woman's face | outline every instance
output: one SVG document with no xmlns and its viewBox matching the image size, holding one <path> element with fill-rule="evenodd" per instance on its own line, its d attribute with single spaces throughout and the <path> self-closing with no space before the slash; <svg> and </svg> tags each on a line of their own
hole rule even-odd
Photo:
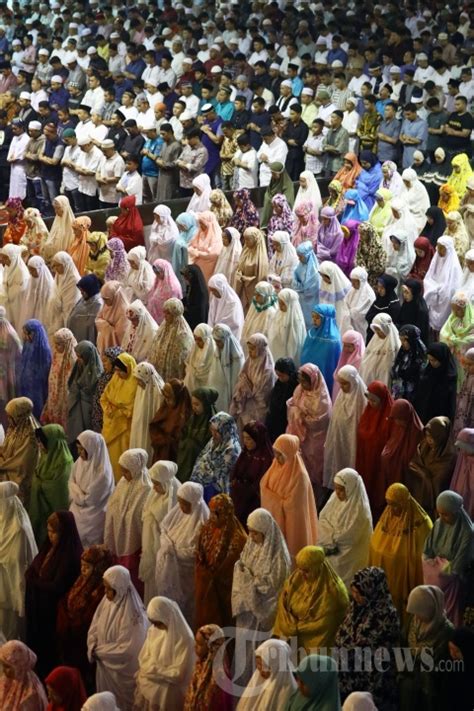
<svg viewBox="0 0 474 711">
<path fill-rule="evenodd" d="M 377 326 L 373 326 L 375 327 L 373 329 L 376 336 L 383 340 L 386 338 L 386 334 Z"/>
<path fill-rule="evenodd" d="M 222 234 L 222 241 L 224 246 L 226 247 L 230 246 L 231 242 L 231 239 L 229 235 L 225 230 Z"/>
<path fill-rule="evenodd" d="M 160 280 L 164 280 L 164 270 L 160 267 L 153 267 L 154 275 L 155 273 L 156 278 Z"/>
<path fill-rule="evenodd" d="M 11 261 L 9 257 L 8 256 L 4 254 L 0 254 L 0 264 L 2 264 L 4 266 L 9 266 L 11 265 Z"/>
<path fill-rule="evenodd" d="M 165 490 L 163 486 L 160 482 L 153 480 L 152 481 L 152 485 L 155 492 L 159 495 L 163 495 L 165 494 Z"/>
<path fill-rule="evenodd" d="M 408 351 L 410 350 L 410 343 L 408 337 L 405 335 L 400 335 L 401 347 L 402 345 L 403 350 Z"/>
<path fill-rule="evenodd" d="M 82 460 L 87 461 L 88 457 L 88 454 L 86 450 L 81 444 L 78 440 L 76 443 L 77 449 L 79 455 Z"/>
<path fill-rule="evenodd" d="M 210 424 L 210 431 L 214 444 L 217 444 L 221 442 L 221 436 L 218 430 L 214 424 Z"/>
<path fill-rule="evenodd" d="M 110 306 L 113 304 L 113 297 L 108 296 L 110 297 L 103 296 L 103 301 L 105 305 Z"/>
<path fill-rule="evenodd" d="M 114 370 L 114 374 L 118 376 L 120 379 L 125 380 L 128 378 L 128 373 L 124 371 L 120 368 L 116 366 L 115 366 L 113 370 Z"/>
<path fill-rule="evenodd" d="M 139 265 L 137 261 L 134 259 L 127 259 L 128 262 L 132 270 L 137 270 L 139 269 Z"/>
<path fill-rule="evenodd" d="M 55 214 L 60 217 L 63 216 L 64 212 L 63 208 L 60 203 L 56 200 L 53 201 L 53 206 Z"/>
<path fill-rule="evenodd" d="M 99 244 L 98 242 L 91 241 L 87 241 L 87 244 L 89 247 L 91 254 L 95 255 L 98 252 Z"/>
<path fill-rule="evenodd" d="M 278 450 L 274 448 L 273 447 L 273 452 L 275 460 L 281 465 L 283 465 L 286 461 L 286 459 L 283 453 Z"/>
<path fill-rule="evenodd" d="M 133 477 L 131 472 L 127 469 L 121 465 L 119 463 L 119 469 L 122 477 L 126 479 L 129 483 L 131 481 Z"/>
<path fill-rule="evenodd" d="M 458 646 L 452 641 L 449 641 L 448 644 L 449 652 L 450 656 L 453 660 L 457 660 L 461 661 L 463 660 L 463 656 L 462 652 Z"/>
<path fill-rule="evenodd" d="M 350 592 L 353 599 L 356 603 L 358 605 L 363 605 L 366 603 L 366 599 L 353 584 L 350 588 Z"/>
<path fill-rule="evenodd" d="M 306 177 L 300 176 L 299 181 L 300 187 L 304 190 L 306 190 L 308 185 Z"/>
<path fill-rule="evenodd" d="M 352 286 L 355 290 L 359 290 L 360 288 L 360 280 L 353 278 L 350 279 Z"/>
<path fill-rule="evenodd" d="M 245 247 L 249 249 L 253 249 L 254 248 L 256 244 L 256 240 L 255 236 L 251 235 L 245 235 L 244 238 Z"/>
<path fill-rule="evenodd" d="M 400 219 L 401 215 L 401 212 L 394 207 L 392 207 L 392 214 L 395 220 L 396 220 Z"/>
<path fill-rule="evenodd" d="M 263 544 L 265 537 L 263 533 L 249 527 L 248 530 L 249 536 L 254 543 L 258 545 L 263 545 Z"/>
<path fill-rule="evenodd" d="M 54 343 L 54 348 L 57 354 L 58 353 L 64 353 L 64 352 L 66 349 L 66 347 L 64 343 L 61 343 L 55 340 Z"/>
<path fill-rule="evenodd" d="M 309 377 L 306 373 L 300 371 L 298 374 L 298 381 L 301 386 L 302 390 L 309 391 L 313 388 L 312 387 L 311 381 Z"/>
<path fill-rule="evenodd" d="M 83 231 L 81 226 L 79 225 L 73 225 L 72 228 L 74 236 L 78 240 L 82 238 L 83 234 Z"/>
<path fill-rule="evenodd" d="M 49 700 L 53 706 L 62 706 L 62 698 L 57 692 L 53 690 L 51 686 L 47 684 L 46 687 L 47 691 L 47 695 Z"/>
<path fill-rule="evenodd" d="M 436 245 L 436 249 L 439 256 L 443 258 L 446 256 L 447 252 L 447 250 L 445 246 L 439 243 Z"/>
<path fill-rule="evenodd" d="M 196 415 L 202 415 L 204 412 L 204 406 L 201 400 L 192 395 L 191 400 L 191 404 L 193 412 Z"/>
<path fill-rule="evenodd" d="M 140 317 L 135 312 L 131 311 L 127 311 L 127 317 L 134 327 L 136 329 L 140 321 Z"/>
<path fill-rule="evenodd" d="M 273 212 L 278 216 L 282 214 L 282 205 L 277 203 L 274 203 L 273 206 Z"/>
<path fill-rule="evenodd" d="M 15 679 L 15 670 L 14 666 L 11 665 L 4 661 L 2 661 L 1 664 L 3 671 L 4 675 L 9 679 Z"/>
<path fill-rule="evenodd" d="M 287 373 L 284 373 L 276 369 L 275 370 L 275 374 L 278 380 L 283 383 L 287 383 L 289 381 L 290 377 Z"/>
<path fill-rule="evenodd" d="M 341 378 L 338 378 L 338 382 L 340 387 L 340 390 L 346 394 L 351 392 L 351 383 Z"/>
<path fill-rule="evenodd" d="M 166 310 L 164 310 L 164 319 L 165 323 L 169 325 L 173 324 L 176 320 L 176 316 L 172 313 Z"/>
<path fill-rule="evenodd" d="M 194 336 L 194 340 L 196 345 L 199 349 L 203 349 L 205 344 L 205 342 L 203 338 L 199 336 L 195 335 Z"/>
<path fill-rule="evenodd" d="M 409 287 L 405 285 L 403 285 L 401 290 L 404 301 L 408 303 L 412 301 L 413 299 L 413 293 Z"/>
<path fill-rule="evenodd" d="M 425 440 L 428 445 L 432 450 L 436 449 L 436 444 L 435 440 L 429 430 L 428 430 L 426 431 L 425 432 Z"/>
<path fill-rule="evenodd" d="M 193 190 L 196 195 L 200 196 L 202 194 L 202 190 L 198 187 L 197 186 L 193 186 Z"/>
<path fill-rule="evenodd" d="M 465 315 L 466 310 L 466 306 L 465 306 L 458 304 L 454 304 L 454 302 L 451 306 L 452 313 L 455 317 L 459 319 L 463 319 Z"/>
<path fill-rule="evenodd" d="M 442 509 L 438 508 L 437 507 L 437 512 L 440 520 L 444 523 L 448 525 L 452 525 L 454 524 L 456 520 L 456 516 L 454 513 L 443 511 Z"/>
<path fill-rule="evenodd" d="M 114 366 L 113 367 L 113 362 L 109 357 L 102 353 L 101 357 L 101 361 L 104 368 L 104 371 L 109 374 L 113 372 Z"/>
<path fill-rule="evenodd" d="M 343 352 L 347 354 L 351 354 L 355 352 L 355 345 L 352 343 L 347 342 L 343 342 Z"/>
<path fill-rule="evenodd" d="M 278 299 L 278 304 L 280 311 L 285 312 L 287 312 L 287 306 L 285 302 L 281 299 Z"/>
<path fill-rule="evenodd" d="M 425 256 L 425 252 L 421 249 L 419 248 L 415 248 L 415 252 L 416 254 L 419 258 L 423 258 Z"/>
<path fill-rule="evenodd" d="M 29 266 L 28 265 L 28 270 L 30 274 L 33 278 L 37 278 L 39 277 L 39 273 L 37 269 L 35 267 Z"/>
<path fill-rule="evenodd" d="M 366 392 L 365 396 L 370 406 L 375 409 L 379 409 L 381 405 L 381 400 L 375 395 L 369 392 Z"/>
<path fill-rule="evenodd" d="M 377 282 L 376 285 L 376 290 L 377 294 L 381 297 L 383 297 L 386 295 L 386 291 L 385 287 L 382 282 Z"/>
<path fill-rule="evenodd" d="M 474 273 L 474 260 L 466 260 L 466 265 L 469 271 L 469 272 Z"/>
<path fill-rule="evenodd" d="M 263 679 L 268 679 L 271 675 L 271 671 L 265 668 L 262 658 L 258 655 L 256 655 L 255 660 L 256 664 L 256 668 Z"/>
<path fill-rule="evenodd" d="M 266 297 L 261 294 L 257 292 L 255 292 L 255 296 L 254 297 L 256 302 L 260 305 L 264 305 L 265 303 Z"/>
<path fill-rule="evenodd" d="M 344 159 L 343 163 L 344 167 L 347 170 L 351 170 L 353 167 L 352 163 L 350 160 L 346 159 Z"/>
<path fill-rule="evenodd" d="M 209 287 L 209 290 L 210 294 L 219 299 L 220 299 L 222 295 L 221 294 L 217 289 L 213 287 Z"/>
<path fill-rule="evenodd" d="M 402 506 L 398 503 L 397 502 L 386 499 L 386 503 L 390 508 L 392 514 L 397 517 L 400 517 L 403 511 L 403 510 Z"/>
<path fill-rule="evenodd" d="M 242 441 L 246 450 L 251 451 L 255 450 L 256 448 L 256 443 L 254 439 L 246 432 L 244 431 L 242 435 Z"/>
<path fill-rule="evenodd" d="M 314 327 L 318 328 L 320 327 L 322 323 L 322 319 L 319 313 L 315 312 L 312 312 L 311 317 Z"/>
<path fill-rule="evenodd" d="M 429 363 L 431 367 L 436 369 L 440 367 L 441 366 L 441 362 L 433 356 L 430 354 L 428 354 L 427 358 Z"/>
<path fill-rule="evenodd" d="M 199 630 L 195 638 L 195 649 L 196 655 L 199 660 L 204 660 L 208 653 L 208 647 L 205 639 Z"/>
<path fill-rule="evenodd" d="M 381 196 L 376 196 L 376 201 L 379 207 L 382 208 L 385 204 L 384 198 Z"/>
<path fill-rule="evenodd" d="M 256 345 L 252 343 L 248 342 L 247 345 L 249 358 L 253 359 L 257 358 L 258 354 L 258 349 Z"/>
<path fill-rule="evenodd" d="M 29 342 L 29 343 L 33 342 L 33 334 L 28 331 L 24 328 L 22 330 L 22 334 L 23 340 L 25 343 Z"/>
<path fill-rule="evenodd" d="M 103 584 L 104 588 L 105 596 L 107 600 L 111 601 L 115 598 L 116 594 L 116 592 L 108 582 L 104 579 L 103 580 Z"/>
<path fill-rule="evenodd" d="M 177 500 L 181 510 L 184 514 L 188 515 L 192 512 L 192 507 L 191 503 L 177 496 Z"/>
<path fill-rule="evenodd" d="M 274 251 L 279 253 L 282 252 L 282 246 L 280 242 L 276 240 L 271 240 L 271 241 Z"/>
<path fill-rule="evenodd" d="M 59 527 L 56 521 L 51 520 L 51 516 L 47 523 L 47 532 L 48 538 L 52 546 L 55 547 L 59 542 L 60 538 Z"/>
<path fill-rule="evenodd" d="M 162 221 L 161 222 L 161 218 L 159 214 L 155 214 L 154 216 L 154 220 L 155 224 L 160 225 Z"/>
<path fill-rule="evenodd" d="M 92 575 L 93 571 L 93 566 L 88 562 L 84 560 L 81 560 L 80 568 L 81 570 L 81 576 L 86 579 L 87 579 Z"/>
<path fill-rule="evenodd" d="M 79 288 L 79 290 L 83 299 L 86 300 L 87 300 L 90 298 L 89 294 L 84 290 L 85 289 Z"/>
<path fill-rule="evenodd" d="M 56 274 L 63 275 L 65 270 L 64 265 L 60 263 L 53 260 L 52 265 L 53 270 Z"/>
<path fill-rule="evenodd" d="M 390 239 L 393 249 L 397 252 L 400 251 L 401 244 L 400 243 L 396 238 L 392 237 Z"/>
<path fill-rule="evenodd" d="M 325 274 L 321 274 L 322 279 L 325 283 L 329 285 L 331 284 L 331 280 L 329 276 Z"/>
<path fill-rule="evenodd" d="M 297 254 L 299 262 L 302 264 L 306 264 L 307 262 L 307 257 L 303 254 Z"/>
<path fill-rule="evenodd" d="M 215 341 L 216 346 L 219 350 L 223 350 L 224 346 L 224 342 L 223 340 L 214 338 L 214 343 Z"/>
</svg>

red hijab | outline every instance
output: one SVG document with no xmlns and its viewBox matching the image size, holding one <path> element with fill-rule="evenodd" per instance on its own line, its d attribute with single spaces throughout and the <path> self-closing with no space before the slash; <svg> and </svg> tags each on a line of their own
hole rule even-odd
<svg viewBox="0 0 474 711">
<path fill-rule="evenodd" d="M 358 425 L 357 434 L 356 470 L 362 477 L 366 488 L 375 522 L 384 510 L 385 504 L 385 492 L 386 488 L 383 479 L 380 475 L 380 465 L 381 455 L 389 437 L 391 422 L 388 418 L 392 409 L 393 401 L 390 391 L 383 382 L 375 380 L 366 387 L 368 392 L 379 399 L 379 407 L 373 407 L 369 402 L 363 412 Z"/>
<path fill-rule="evenodd" d="M 87 698 L 85 688 L 79 670 L 73 667 L 59 666 L 54 669 L 45 679 L 46 685 L 50 687 L 61 700 L 59 704 L 50 701 L 46 711 L 80 711 Z"/>
<path fill-rule="evenodd" d="M 417 255 L 411 271 L 408 276 L 419 281 L 423 281 L 434 255 L 434 249 L 430 241 L 427 237 L 421 236 L 415 240 L 414 245 L 415 249 L 423 250 L 424 254 L 421 258 Z"/>
<path fill-rule="evenodd" d="M 424 426 L 411 403 L 403 398 L 393 402 L 389 417 L 391 424 L 389 438 L 382 452 L 381 461 L 381 476 L 383 474 L 385 489 L 394 483 L 402 483 L 407 485 L 407 475 L 409 463 L 415 454 L 419 443 L 423 437 Z"/>
<path fill-rule="evenodd" d="M 127 252 L 134 247 L 139 246 L 144 246 L 144 231 L 142 218 L 136 205 L 136 199 L 134 195 L 124 197 L 120 201 L 119 206 L 122 210 L 119 215 L 113 226 L 113 236 L 121 239 Z"/>
</svg>

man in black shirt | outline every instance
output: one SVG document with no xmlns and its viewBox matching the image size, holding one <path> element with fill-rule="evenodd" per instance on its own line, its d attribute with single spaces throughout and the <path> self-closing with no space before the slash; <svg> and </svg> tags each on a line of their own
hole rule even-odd
<svg viewBox="0 0 474 711">
<path fill-rule="evenodd" d="M 467 98 L 461 95 L 457 95 L 454 106 L 455 111 L 450 114 L 444 128 L 444 135 L 442 145 L 448 153 L 448 158 L 460 153 L 465 153 L 471 158 L 472 150 L 470 135 L 474 125 L 474 121 L 472 115 L 467 109 Z"/>
<path fill-rule="evenodd" d="M 296 103 L 291 106 L 290 111 L 290 119 L 281 138 L 288 144 L 288 152 L 286 160 L 286 169 L 293 181 L 298 180 L 300 174 L 304 169 L 304 155 L 303 146 L 308 136 L 309 131 L 308 127 L 301 118 L 302 108 L 300 104 Z"/>
</svg>

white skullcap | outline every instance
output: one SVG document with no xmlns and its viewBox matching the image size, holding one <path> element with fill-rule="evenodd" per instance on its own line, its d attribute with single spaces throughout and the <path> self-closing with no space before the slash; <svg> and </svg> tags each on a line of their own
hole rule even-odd
<svg viewBox="0 0 474 711">
<path fill-rule="evenodd" d="M 38 52 L 39 55 L 49 56 L 49 51 L 47 49 L 43 48 L 40 48 Z"/>
<path fill-rule="evenodd" d="M 28 129 L 35 130 L 40 130 L 42 129 L 42 125 L 41 122 L 37 121 L 32 121 L 28 123 Z"/>
<path fill-rule="evenodd" d="M 51 83 L 63 83 L 63 77 L 59 75 L 53 75 L 51 78 Z"/>
<path fill-rule="evenodd" d="M 91 143 L 92 138 L 88 135 L 84 135 L 86 136 L 81 136 L 77 141 L 78 146 L 83 146 L 88 144 Z"/>
<path fill-rule="evenodd" d="M 29 100 L 31 99 L 31 95 L 30 93 L 26 91 L 22 91 L 19 96 L 19 99 Z"/>
<path fill-rule="evenodd" d="M 211 74 L 218 74 L 222 72 L 222 68 L 219 66 L 217 65 L 211 68 Z"/>
<path fill-rule="evenodd" d="M 305 95 L 314 96 L 314 90 L 308 87 L 304 87 L 301 93 Z"/>
<path fill-rule="evenodd" d="M 292 81 L 287 79 L 281 82 L 281 86 L 285 86 L 291 88 L 292 88 Z"/>
<path fill-rule="evenodd" d="M 182 121 L 186 121 L 191 120 L 193 119 L 193 115 L 188 111 L 186 110 L 180 115 L 179 120 Z"/>
<path fill-rule="evenodd" d="M 87 53 L 88 55 L 92 55 L 97 53 L 97 51 L 96 47 L 92 46 L 87 49 Z"/>
</svg>

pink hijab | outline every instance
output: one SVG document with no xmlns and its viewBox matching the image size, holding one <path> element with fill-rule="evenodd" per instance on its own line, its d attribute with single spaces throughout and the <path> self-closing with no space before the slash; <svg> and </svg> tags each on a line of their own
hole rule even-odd
<svg viewBox="0 0 474 711">
<path fill-rule="evenodd" d="M 311 241 L 313 245 L 316 245 L 317 238 L 319 227 L 318 215 L 311 201 L 304 201 L 295 208 L 295 214 L 297 218 L 294 223 L 292 235 L 292 244 L 296 247 L 305 241 Z"/>
<path fill-rule="evenodd" d="M 218 257 L 223 247 L 222 236 L 222 231 L 215 214 L 210 211 L 207 211 L 197 214 L 198 227 L 198 231 L 188 244 L 188 250 L 189 262 L 199 266 L 207 283 L 209 279 L 213 274 Z"/>
<path fill-rule="evenodd" d="M 112 280 L 106 282 L 102 287 L 100 292 L 103 299 L 111 300 L 112 304 L 108 304 L 104 301 L 103 305 L 96 317 L 97 341 L 96 343 L 98 351 L 102 354 L 105 349 L 114 346 L 120 346 L 128 325 L 127 310 L 129 306 L 129 302 L 124 287 L 119 281 Z"/>
<path fill-rule="evenodd" d="M 183 295 L 180 283 L 171 265 L 167 260 L 161 259 L 156 259 L 153 263 L 153 269 L 156 275 L 155 282 L 148 296 L 147 307 L 149 312 L 158 324 L 162 322 L 164 317 L 163 306 L 166 301 L 171 298 L 176 298 L 181 300 Z"/>
<path fill-rule="evenodd" d="M 37 660 L 36 656 L 32 650 L 20 641 L 12 640 L 4 644 L 0 649 L 0 662 L 4 662 L 14 669 L 15 675 L 12 680 L 4 675 L 0 676 L 0 708 L 5 710 L 12 709 L 32 708 L 42 711 L 46 709 L 48 702 L 42 685 L 33 670 Z"/>
<path fill-rule="evenodd" d="M 332 400 L 334 403 L 340 388 L 336 375 L 341 368 L 346 365 L 353 365 L 358 371 L 365 351 L 365 343 L 362 335 L 353 329 L 345 331 L 342 337 L 342 343 L 343 347 L 334 373 L 334 381 L 332 395 Z M 347 352 L 344 348 L 345 344 L 354 346 L 353 352 Z"/>
<path fill-rule="evenodd" d="M 311 363 L 307 363 L 299 368 L 299 373 L 303 373 L 310 379 L 311 385 L 311 390 L 306 390 L 300 385 L 297 386 L 290 401 L 292 406 L 296 407 L 301 411 L 310 411 L 312 420 L 323 419 L 327 418 L 329 423 L 328 411 L 330 414 L 331 408 L 331 399 L 323 376 L 319 368 L 315 365 Z M 301 423 L 293 420 L 287 427 L 287 433 L 297 435 L 301 441 L 305 441 L 306 431 L 301 427 Z"/>
</svg>

